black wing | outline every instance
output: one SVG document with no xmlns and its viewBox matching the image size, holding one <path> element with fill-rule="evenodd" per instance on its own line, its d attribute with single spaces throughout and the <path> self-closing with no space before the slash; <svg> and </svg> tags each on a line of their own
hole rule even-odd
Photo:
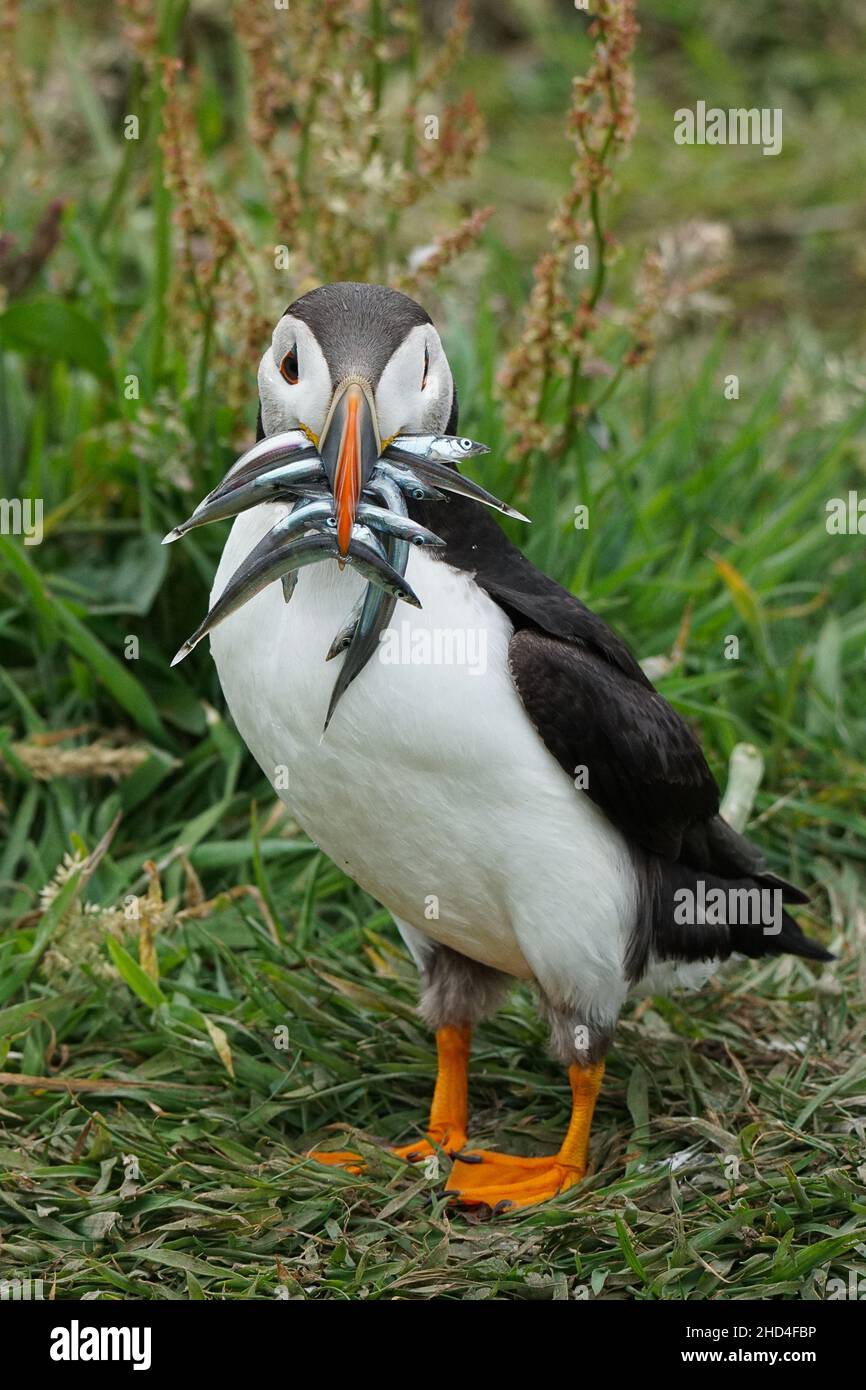
<svg viewBox="0 0 866 1390">
<path fill-rule="evenodd" d="M 629 677 L 583 644 L 552 637 L 527 627 L 513 635 L 508 652 L 512 676 L 528 715 L 549 750 L 617 828 L 648 851 L 676 861 L 681 856 L 684 837 L 694 825 L 710 820 L 718 813 L 719 791 L 698 743 L 683 720 L 653 687 Z"/>
<path fill-rule="evenodd" d="M 526 711 L 547 747 L 572 778 L 578 766 L 588 769 L 587 793 L 622 832 L 654 854 L 678 859 L 684 835 L 718 813 L 718 790 L 699 745 L 686 724 L 654 688 L 625 643 L 580 600 L 540 571 L 509 541 L 492 515 L 468 500 L 453 496 L 447 504 L 418 504 L 418 519 L 436 529 L 446 542 L 444 561 L 475 574 L 476 582 L 505 610 L 516 628 L 509 652 L 512 674 Z"/>
<path fill-rule="evenodd" d="M 816 959 L 831 958 L 821 947 L 807 939 L 787 912 L 779 935 L 767 936 L 748 927 L 677 926 L 672 909 L 676 890 L 705 878 L 707 886 L 766 887 L 781 890 L 784 902 L 805 902 L 808 895 L 769 872 L 763 854 L 719 817 L 719 791 L 698 742 L 685 722 L 655 689 L 624 642 L 582 602 L 536 568 L 508 540 L 493 517 L 472 503 L 455 497 L 447 504 L 418 504 L 412 515 L 446 539 L 444 561 L 474 574 L 477 583 L 503 608 L 515 626 L 509 649 L 510 670 L 526 712 L 549 751 L 586 792 L 629 841 L 642 868 L 642 916 L 630 954 L 629 968 L 635 977 L 641 973 L 652 941 L 659 954 L 685 959 L 710 958 L 737 950 L 752 955 L 790 951 Z"/>
</svg>

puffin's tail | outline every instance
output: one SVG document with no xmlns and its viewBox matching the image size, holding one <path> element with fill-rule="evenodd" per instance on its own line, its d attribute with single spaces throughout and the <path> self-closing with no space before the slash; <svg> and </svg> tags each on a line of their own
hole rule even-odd
<svg viewBox="0 0 866 1390">
<path fill-rule="evenodd" d="M 832 953 L 806 935 L 784 905 L 808 902 L 808 894 L 770 872 L 731 878 L 648 856 L 644 864 L 645 895 L 643 921 L 651 920 L 649 938 L 652 954 L 661 959 L 690 961 L 724 959 L 736 952 L 751 958 L 788 953 L 823 963 L 834 959 Z M 638 926 L 631 964 L 633 973 L 642 973 L 647 937 Z M 638 945 L 642 936 L 644 951 Z"/>
<path fill-rule="evenodd" d="M 761 928 L 739 923 L 730 925 L 730 950 L 754 958 L 766 955 L 791 954 L 815 961 L 826 962 L 835 959 L 834 955 L 805 934 L 794 918 L 783 908 L 780 914 L 780 929 L 776 935 L 763 934 Z"/>
</svg>

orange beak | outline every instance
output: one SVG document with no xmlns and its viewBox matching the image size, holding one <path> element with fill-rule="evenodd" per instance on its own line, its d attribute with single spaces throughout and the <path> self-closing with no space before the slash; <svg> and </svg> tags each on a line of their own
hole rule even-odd
<svg viewBox="0 0 866 1390">
<path fill-rule="evenodd" d="M 381 447 L 371 389 L 367 383 L 357 378 L 351 378 L 336 388 L 320 440 L 319 449 L 335 501 L 338 547 L 341 557 L 348 554 L 360 494 L 369 479 L 380 453 Z"/>
</svg>

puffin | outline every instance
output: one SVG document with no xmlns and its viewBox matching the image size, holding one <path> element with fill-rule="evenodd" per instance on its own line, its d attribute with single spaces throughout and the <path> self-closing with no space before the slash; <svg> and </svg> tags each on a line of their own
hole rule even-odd
<svg viewBox="0 0 866 1390">
<path fill-rule="evenodd" d="M 438 542 L 408 546 L 404 586 L 391 592 L 389 629 L 333 705 L 335 673 L 351 654 L 334 637 L 363 603 L 367 579 L 350 560 L 350 543 L 365 487 L 388 442 L 403 436 L 458 436 L 458 394 L 442 341 L 427 311 L 406 295 L 386 286 L 350 282 L 321 285 L 294 301 L 278 321 L 258 369 L 258 441 L 301 431 L 325 466 L 336 535 L 332 557 L 300 569 L 288 588 L 273 577 L 210 631 L 211 650 L 229 711 L 245 744 L 300 827 L 335 864 L 388 910 L 420 973 L 420 1016 L 436 1036 L 437 1070 L 425 1135 L 391 1150 L 407 1162 L 443 1154 L 452 1162 L 445 1189 L 454 1201 L 499 1212 L 548 1201 L 579 1183 L 587 1174 L 592 1117 L 619 1016 L 628 999 L 701 986 L 732 953 L 751 958 L 787 952 L 817 962 L 833 958 L 803 932 L 787 909 L 808 895 L 771 871 L 761 851 L 720 817 L 718 787 L 693 730 L 655 688 L 624 641 L 588 606 L 532 564 L 454 472 L 449 492 L 421 486 L 408 499 L 409 522 Z M 469 1136 L 468 1078 L 472 1030 L 497 1009 L 515 979 L 532 985 L 549 1028 L 551 1054 L 567 1070 L 571 1107 L 568 1128 L 556 1153 L 527 1156 L 476 1147 Z M 302 503 L 275 492 L 235 517 L 214 581 L 211 603 L 217 605 L 252 552 Z M 313 1150 L 312 1159 L 359 1173 L 364 1166 L 357 1152 Z M 449 659 L 448 651 L 473 652 L 473 661 Z"/>
</svg>

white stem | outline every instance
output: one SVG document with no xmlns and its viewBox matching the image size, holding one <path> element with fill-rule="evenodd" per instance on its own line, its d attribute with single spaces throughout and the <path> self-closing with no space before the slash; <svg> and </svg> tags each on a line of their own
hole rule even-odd
<svg viewBox="0 0 866 1390">
<path fill-rule="evenodd" d="M 720 815 L 736 830 L 742 832 L 750 816 L 757 791 L 762 780 L 764 769 L 764 760 L 760 751 L 753 744 L 741 743 L 735 746 L 730 757 L 728 782 L 721 802 Z"/>
</svg>

